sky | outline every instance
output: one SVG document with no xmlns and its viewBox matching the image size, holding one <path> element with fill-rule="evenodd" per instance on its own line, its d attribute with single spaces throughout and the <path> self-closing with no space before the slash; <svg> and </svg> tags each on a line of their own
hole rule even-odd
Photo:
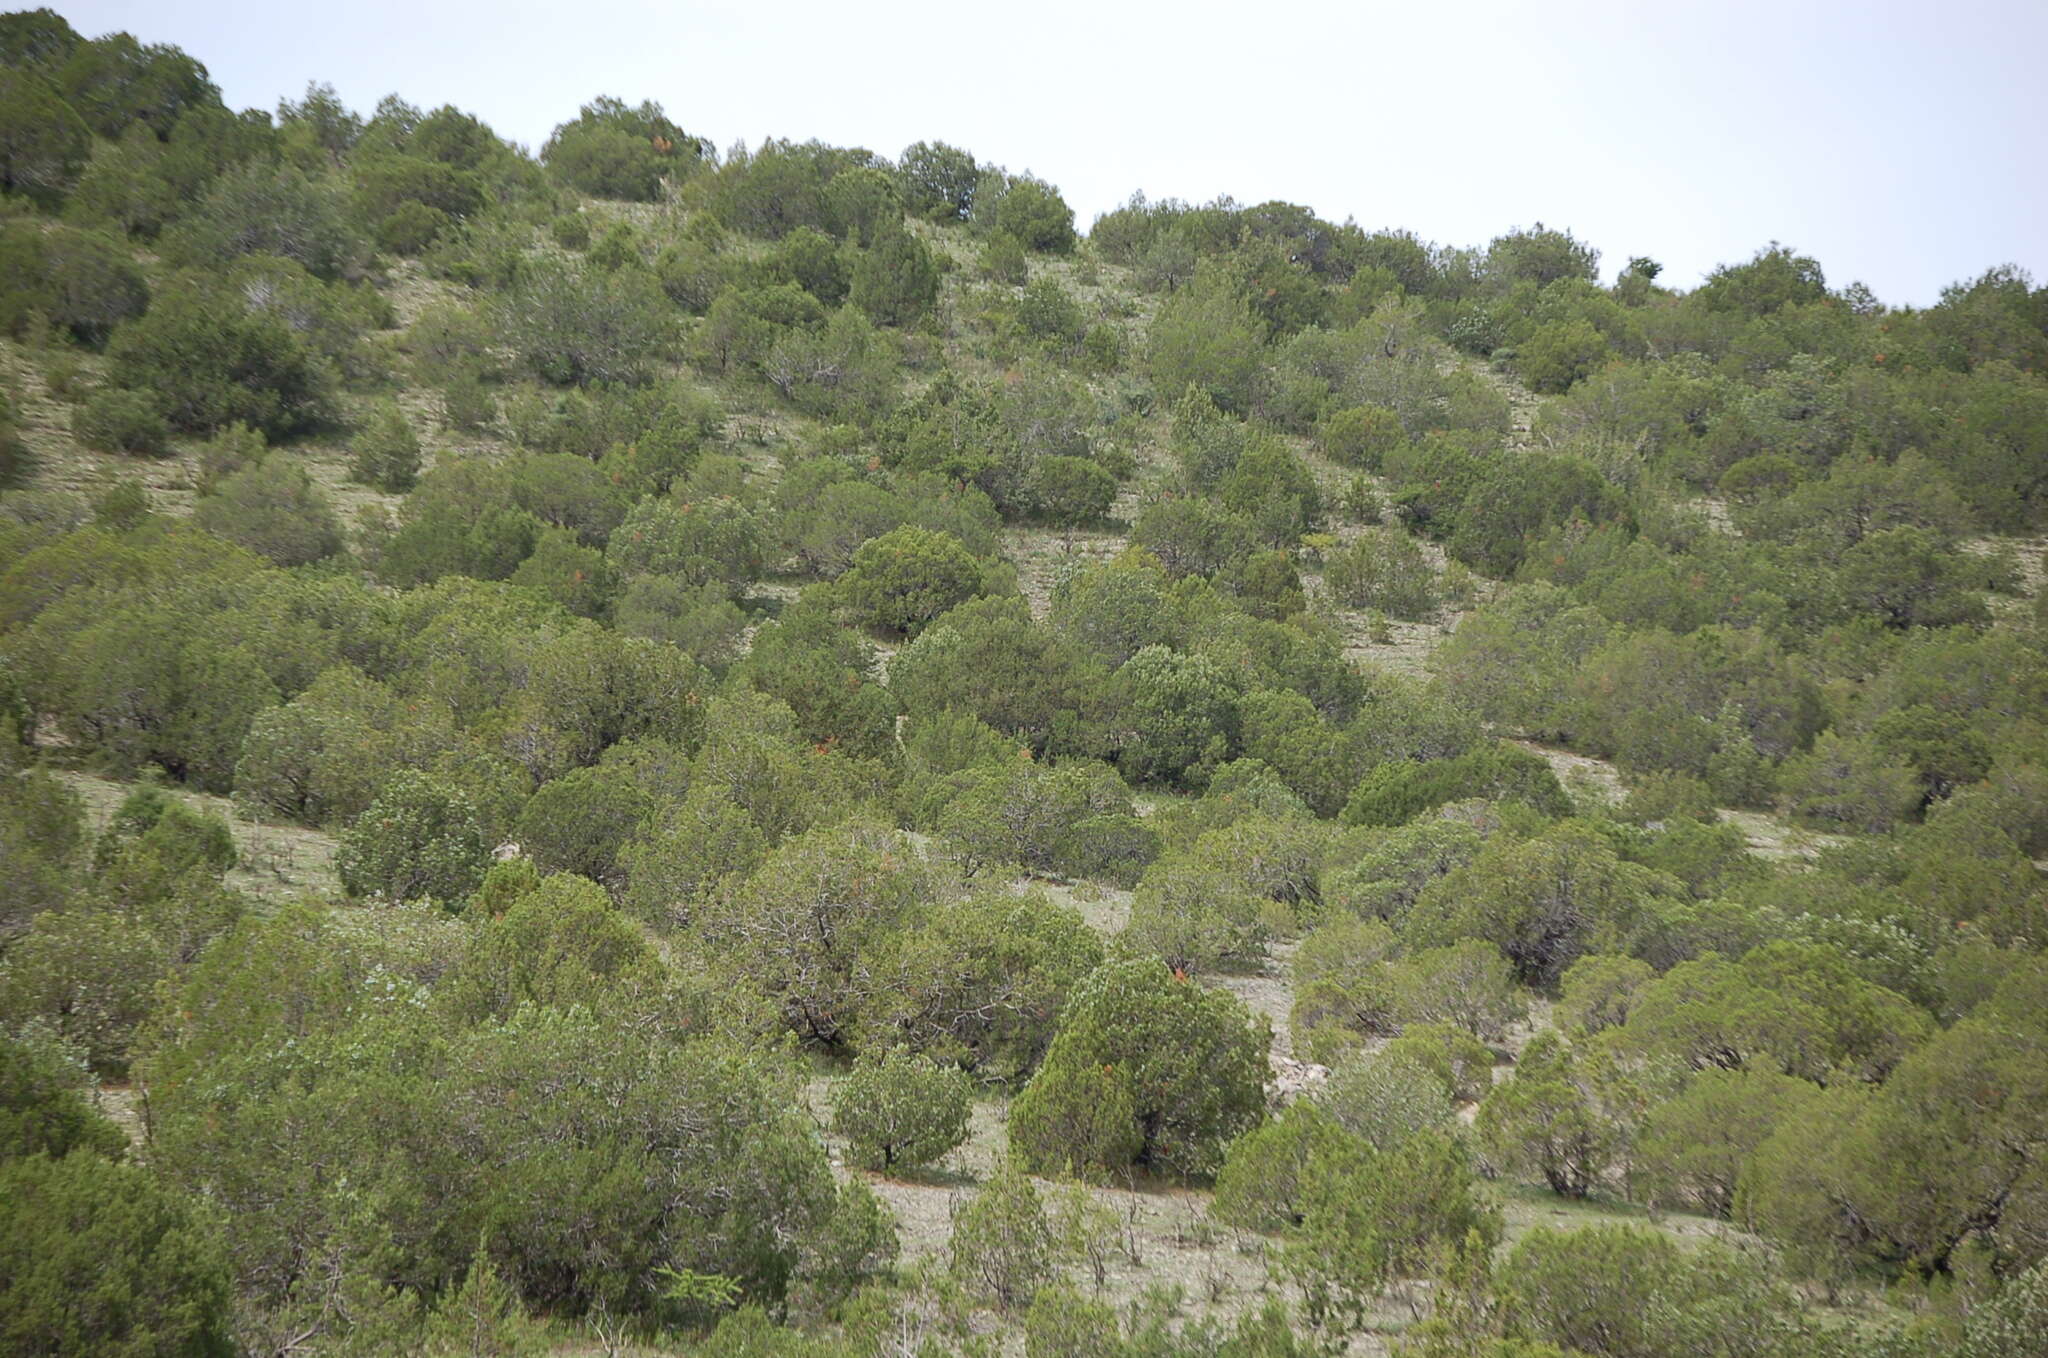
<svg viewBox="0 0 2048 1358">
<path fill-rule="evenodd" d="M 95 0 L 53 6 L 88 36 L 123 28 L 145 41 L 177 43 L 206 65 L 231 106 L 271 108 L 319 79 L 364 112 L 392 91 L 427 110 L 451 102 L 532 149 L 595 94 L 659 101 L 679 125 L 724 147 L 775 136 L 861 146 L 891 157 L 915 140 L 939 139 L 1059 185 L 1083 227 L 1140 189 L 1151 198 L 1287 200 L 1369 229 L 1401 227 L 1443 244 L 1474 245 L 1539 220 L 1597 245 L 1608 280 L 1636 254 L 1662 262 L 1661 283 L 1682 288 L 1776 240 L 1820 260 L 1833 287 L 1860 279 L 1893 305 L 1930 305 L 1945 285 L 2012 262 L 2048 283 L 2047 0 L 1834 3 L 1742 0 L 1437 0 L 1212 4 L 1053 0 L 1022 4 L 693 0 L 356 0 L 329 4 L 192 0 Z"/>
</svg>

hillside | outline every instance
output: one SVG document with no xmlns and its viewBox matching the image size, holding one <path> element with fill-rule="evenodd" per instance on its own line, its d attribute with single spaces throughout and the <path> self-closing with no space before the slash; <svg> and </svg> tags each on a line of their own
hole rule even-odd
<svg viewBox="0 0 2048 1358">
<path fill-rule="evenodd" d="M 1056 186 L 933 140 L 895 154 L 784 140 L 720 154 L 657 105 L 594 99 L 532 155 L 456 108 L 350 110 L 322 86 L 270 114 L 227 110 L 196 57 L 36 14 L 0 15 L 0 1340 L 29 1353 L 769 1353 L 797 1358 L 1289 1358 L 1317 1351 L 1461 1358 L 2039 1354 L 2048 1298 L 2048 288 L 1996 266 L 1924 309 L 1892 307 L 1775 242 L 1681 293 L 1638 257 L 1604 285 L 1594 245 L 1541 223 L 1465 248 L 1279 204 L 1132 202 L 1081 229 Z"/>
</svg>

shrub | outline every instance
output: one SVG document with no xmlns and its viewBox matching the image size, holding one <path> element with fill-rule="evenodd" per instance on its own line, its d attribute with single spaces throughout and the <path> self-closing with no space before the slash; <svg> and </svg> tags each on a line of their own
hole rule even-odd
<svg viewBox="0 0 2048 1358">
<path fill-rule="evenodd" d="M 231 1275 L 216 1226 L 195 1206 L 161 1185 L 152 1173 L 85 1153 L 57 1159 L 35 1156 L 0 1166 L 0 1348 L 16 1354 L 166 1354 L 203 1358 L 237 1352 L 230 1328 Z"/>
<path fill-rule="evenodd" d="M 853 1160 L 864 1167 L 882 1171 L 926 1165 L 946 1154 L 965 1140 L 970 1109 L 968 1077 L 958 1069 L 941 1067 L 927 1058 L 897 1049 L 879 1060 L 865 1056 L 833 1093 L 833 1129 L 848 1140 Z"/>
<path fill-rule="evenodd" d="M 1314 1096 L 1336 1125 L 1380 1153 L 1394 1151 L 1426 1132 L 1449 1132 L 1454 1116 L 1447 1089 L 1425 1065 L 1407 1056 L 1383 1052 L 1375 1055 L 1354 1054 L 1339 1064 Z"/>
<path fill-rule="evenodd" d="M 1117 481 L 1109 471 L 1090 459 L 1064 456 L 1040 458 L 1032 467 L 1030 494 L 1038 513 L 1049 522 L 1061 526 L 1083 526 L 1100 521 L 1109 512 L 1117 493 Z"/>
<path fill-rule="evenodd" d="M 1203 656 L 1188 656 L 1154 644 L 1141 649 L 1118 669 L 1110 682 L 1117 725 L 1125 732 L 1117 760 L 1127 779 L 1136 782 L 1157 779 L 1200 787 L 1214 768 L 1229 758 L 1237 731 L 1239 695 L 1224 668 Z"/>
<path fill-rule="evenodd" d="M 655 807 L 650 795 L 625 778 L 600 768 L 575 769 L 542 785 L 526 805 L 510 834 L 543 871 L 570 873 L 598 882 L 617 894 L 625 881 L 620 859 L 625 846 Z"/>
<path fill-rule="evenodd" d="M 526 366 L 541 380 L 558 386 L 640 382 L 670 341 L 672 309 L 647 270 L 631 266 L 608 273 L 554 258 L 525 262 L 499 313 L 505 336 Z"/>
<path fill-rule="evenodd" d="M 429 898 L 455 909 L 479 884 L 490 855 L 469 799 L 438 780 L 413 772 L 401 772 L 388 781 L 367 809 L 341 835 L 335 863 L 343 887 L 355 896 L 373 895 L 400 902 Z"/>
<path fill-rule="evenodd" d="M 607 555 L 624 577 L 660 576 L 692 591 L 716 584 L 731 598 L 765 568 L 768 537 L 765 525 L 753 509 L 730 495 L 716 495 L 685 501 L 680 491 L 668 499 L 648 498 L 635 505 L 609 537 Z"/>
<path fill-rule="evenodd" d="M 153 989 L 168 967 L 162 942 L 126 914 L 107 909 L 76 908 L 42 913 L 10 949 L 0 970 L 0 1024 L 14 1025 L 35 1020 L 46 1022 L 84 1054 L 97 1071 L 124 1070 L 136 1031 L 149 1013 Z"/>
<path fill-rule="evenodd" d="M 334 556 L 344 549 L 342 528 L 325 494 L 303 468 L 279 456 L 259 462 L 227 478 L 194 508 L 193 521 L 201 528 L 287 568 Z"/>
<path fill-rule="evenodd" d="M 117 326 L 144 313 L 149 299 L 148 286 L 126 247 L 97 233 L 23 222 L 0 227 L 0 309 L 0 330 L 21 336 L 32 316 L 39 316 L 87 346 L 102 346 Z"/>
<path fill-rule="evenodd" d="M 913 637 L 950 609 L 984 590 L 984 565 L 951 534 L 904 525 L 867 542 L 855 552 L 850 569 L 837 581 L 837 592 L 859 623 Z"/>
<path fill-rule="evenodd" d="M 1535 1172 L 1558 1196 L 1584 1198 L 1600 1180 L 1613 1157 L 1623 1128 L 1595 1101 L 1586 1065 L 1553 1033 L 1540 1034 L 1525 1051 L 1513 1078 L 1493 1088 L 1481 1106 L 1475 1128 L 1495 1163 L 1520 1172 Z"/>
<path fill-rule="evenodd" d="M 421 466 L 421 446 L 410 424 L 394 402 L 383 402 L 353 440 L 350 477 L 361 483 L 395 494 L 408 491 L 418 482 Z"/>
<path fill-rule="evenodd" d="M 1005 1162 L 956 1212 L 948 1245 L 951 1271 L 962 1283 L 1005 1310 L 1026 1303 L 1053 1275 L 1053 1240 L 1044 1207 L 1035 1187 L 1013 1164 Z"/>
<path fill-rule="evenodd" d="M 634 108 L 616 97 L 603 96 L 582 107 L 577 118 L 556 127 L 540 153 L 549 171 L 575 190 L 596 197 L 652 202 L 659 198 L 664 177 L 684 178 L 703 163 L 707 144 L 670 122 L 660 105 L 649 100 Z"/>
<path fill-rule="evenodd" d="M 877 325 L 910 326 L 925 316 L 937 301 L 940 266 L 924 243 L 900 228 L 882 231 L 870 247 L 860 252 L 851 270 L 849 301 Z"/>
<path fill-rule="evenodd" d="M 1410 536 L 1395 529 L 1369 528 L 1350 544 L 1329 555 L 1323 577 L 1335 600 L 1349 608 L 1379 610 L 1392 617 L 1420 622 L 1433 616 L 1440 602 L 1435 571 L 1420 547 Z"/>
<path fill-rule="evenodd" d="M 109 345 L 109 373 L 117 385 L 154 394 L 172 429 L 203 434 L 240 420 L 274 438 L 305 429 L 326 415 L 330 375 L 305 342 L 284 318 L 269 310 L 253 309 L 239 296 L 174 285 L 160 294 L 144 316 L 118 329 Z"/>
<path fill-rule="evenodd" d="M 1348 824 L 1362 826 L 1399 826 L 1445 803 L 1473 798 L 1522 801 L 1545 816 L 1568 816 L 1571 804 L 1548 764 L 1541 757 L 1505 744 L 1482 747 L 1456 757 L 1419 763 L 1395 762 L 1378 766 L 1359 784 L 1346 804 L 1341 818 Z"/>
<path fill-rule="evenodd" d="M 1623 1025 L 1627 1020 L 1641 991 L 1656 977 L 1655 969 L 1637 958 L 1619 955 L 1590 953 L 1576 959 L 1561 976 L 1561 994 L 1555 1013 L 1559 1025 L 1567 1029 L 1578 1028 L 1590 1035 Z"/>
<path fill-rule="evenodd" d="M 217 269 L 223 262 L 257 254 L 291 259 L 318 279 L 359 278 L 368 262 L 369 246 L 354 224 L 352 207 L 340 182 L 334 178 L 315 178 L 294 167 L 257 158 L 219 174 L 190 215 L 165 236 L 164 251 L 178 262 L 199 269 Z"/>
<path fill-rule="evenodd" d="M 1425 1022 L 1406 1025 L 1400 1036 L 1389 1042 L 1382 1052 L 1388 1058 L 1398 1056 L 1415 1063 L 1434 1075 L 1457 1103 L 1478 1103 L 1492 1087 L 1493 1053 L 1466 1029 L 1450 1023 Z"/>
<path fill-rule="evenodd" d="M 100 451 L 142 457 L 161 457 L 170 453 L 168 425 L 155 400 L 140 390 L 111 389 L 98 392 L 77 408 L 72 418 L 73 432 L 84 445 Z"/>
<path fill-rule="evenodd" d="M 0 1032 L 0 1163 L 42 1153 L 60 1160 L 75 1148 L 84 1153 L 119 1159 L 128 1145 L 119 1128 L 99 1113 L 88 1100 L 89 1075 L 80 1061 L 65 1051 L 59 1039 L 29 1032 L 21 1036 Z"/>
<path fill-rule="evenodd" d="M 1340 1149 L 1348 1135 L 1314 1099 L 1296 1099 L 1277 1117 L 1234 1140 L 1217 1175 L 1210 1216 L 1227 1224 L 1251 1230 L 1270 1231 L 1300 1226 L 1308 1206 L 1304 1176 L 1315 1157 Z"/>
<path fill-rule="evenodd" d="M 1317 430 L 1318 443 L 1325 455 L 1343 465 L 1377 473 L 1386 454 L 1407 443 L 1407 435 L 1396 413 L 1385 406 L 1367 405 L 1342 408 L 1331 412 Z"/>
<path fill-rule="evenodd" d="M 1184 1175 L 1213 1173 L 1229 1140 L 1258 1123 L 1263 1116 L 1267 1039 L 1233 995 L 1194 985 L 1153 958 L 1105 962 L 1072 996 L 1046 1060 L 1011 1107 L 1012 1148 L 1026 1166 L 1050 1173 L 1066 1166 L 1119 1168 L 1134 1163 Z M 1096 1116 L 1113 1102 L 1132 1110 L 1127 1120 Z"/>
<path fill-rule="evenodd" d="M 94 144 L 91 130 L 67 101 L 35 70 L 10 64 L 0 70 L 0 126 L 8 130 L 0 145 L 0 189 L 48 204 L 60 203 L 86 166 Z"/>
<path fill-rule="evenodd" d="M 269 452 L 269 446 L 262 433 L 237 421 L 220 429 L 196 449 L 199 466 L 196 489 L 202 496 L 210 494 L 227 478 L 263 461 Z"/>
<path fill-rule="evenodd" d="M 920 141 L 906 148 L 898 160 L 898 174 L 907 210 L 935 220 L 964 220 L 970 216 L 982 171 L 971 153 L 944 143 Z"/>
</svg>

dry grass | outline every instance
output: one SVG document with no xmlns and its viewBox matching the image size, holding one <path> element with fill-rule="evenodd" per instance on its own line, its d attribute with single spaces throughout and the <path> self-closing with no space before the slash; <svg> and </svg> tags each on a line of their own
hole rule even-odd
<svg viewBox="0 0 2048 1358">
<path fill-rule="evenodd" d="M 1814 860 L 1823 850 L 1850 842 L 1851 837 L 1801 828 L 1780 817 L 1759 812 L 1722 808 L 1718 813 L 1720 820 L 1741 830 L 1751 853 L 1773 862 L 1800 862 Z"/>
</svg>

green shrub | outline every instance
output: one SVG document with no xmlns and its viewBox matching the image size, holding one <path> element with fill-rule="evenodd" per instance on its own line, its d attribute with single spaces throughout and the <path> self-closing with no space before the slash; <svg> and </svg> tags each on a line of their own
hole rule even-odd
<svg viewBox="0 0 2048 1358">
<path fill-rule="evenodd" d="M 961 1144 L 966 1136 L 970 1107 L 968 1078 L 964 1073 L 898 1049 L 879 1059 L 864 1057 L 833 1093 L 833 1129 L 849 1141 L 851 1158 L 865 1168 L 884 1171 L 928 1165 Z"/>
<path fill-rule="evenodd" d="M 850 569 L 837 581 L 836 592 L 860 624 L 914 637 L 944 612 L 984 591 L 985 566 L 952 534 L 904 525 L 867 542 L 855 552 Z"/>
<path fill-rule="evenodd" d="M 21 337 L 33 315 L 64 331 L 80 343 L 93 347 L 103 346 L 116 327 L 145 313 L 149 299 L 148 285 L 124 244 L 93 232 L 22 222 L 0 226 L 0 330 Z"/>
<path fill-rule="evenodd" d="M 1034 1185 L 1013 1164 L 1004 1163 L 955 1213 L 948 1245 L 952 1275 L 1004 1311 L 1028 1302 L 1054 1274 L 1053 1241 L 1045 1209 Z"/>
<path fill-rule="evenodd" d="M 1407 435 L 1396 413 L 1385 406 L 1365 405 L 1338 409 L 1327 415 L 1317 430 L 1318 444 L 1326 455 L 1340 464 L 1373 472 L 1379 471 L 1386 454 L 1407 443 Z"/>
<path fill-rule="evenodd" d="M 654 808 L 653 798 L 629 781 L 600 768 L 575 769 L 540 786 L 512 828 L 512 837 L 544 872 L 576 873 L 617 892 L 625 885 L 619 856 L 644 819 Z"/>
<path fill-rule="evenodd" d="M 254 464 L 228 477 L 195 507 L 193 519 L 198 526 L 286 568 L 332 557 L 344 549 L 341 525 L 325 494 L 303 468 L 279 456 Z"/>
<path fill-rule="evenodd" d="M 557 244 L 568 250 L 581 251 L 589 246 L 591 239 L 589 220 L 581 211 L 560 213 L 549 222 L 549 234 Z"/>
<path fill-rule="evenodd" d="M 169 427 L 155 400 L 142 391 L 111 389 L 97 392 L 75 410 L 72 419 L 73 433 L 90 449 L 141 457 L 161 457 L 169 454 Z"/>
<path fill-rule="evenodd" d="M 1476 749 L 1458 757 L 1421 763 L 1391 762 L 1374 769 L 1357 787 L 1344 807 L 1343 821 L 1357 826 L 1397 826 L 1445 803 L 1472 798 L 1521 801 L 1547 816 L 1568 816 L 1571 804 L 1548 764 L 1539 756 L 1503 743 Z"/>
<path fill-rule="evenodd" d="M 1435 571 L 1419 544 L 1405 533 L 1385 528 L 1367 528 L 1356 540 L 1328 556 L 1323 577 L 1337 603 L 1353 609 L 1377 609 L 1393 617 L 1411 621 L 1428 620 L 1440 604 Z"/>
<path fill-rule="evenodd" d="M 225 1358 L 238 1350 L 231 1333 L 231 1275 L 216 1225 L 199 1208 L 161 1185 L 151 1172 L 84 1153 L 58 1159 L 36 1156 L 0 1165 L 0 1347 L 14 1354 L 178 1355 L 182 1358 Z"/>
<path fill-rule="evenodd" d="M 1193 984 L 1153 958 L 1108 961 L 1086 979 L 1070 1000 L 1047 1058 L 1011 1107 L 1012 1146 L 1024 1165 L 1039 1172 L 1119 1170 L 1133 1163 L 1181 1175 L 1213 1174 L 1229 1142 L 1263 1118 L 1267 1036 L 1232 995 Z"/>
<path fill-rule="evenodd" d="M 201 434 L 240 421 L 276 438 L 306 429 L 326 416 L 331 380 L 323 364 L 287 321 L 270 310 L 252 309 L 242 297 L 179 285 L 164 289 L 144 316 L 118 329 L 108 347 L 110 376 L 121 387 L 153 393 L 172 429 Z"/>
<path fill-rule="evenodd" d="M 74 1150 L 118 1160 L 128 1148 L 120 1129 L 97 1111 L 87 1097 L 91 1077 L 85 1068 L 54 1036 L 27 1029 L 21 1037 L 0 1031 L 0 1164 L 41 1153 L 59 1160 Z"/>
<path fill-rule="evenodd" d="M 1107 515 L 1115 500 L 1118 488 L 1116 478 L 1098 463 L 1086 458 L 1054 456 L 1039 459 L 1032 468 L 1031 498 L 1039 515 L 1058 526 L 1083 526 L 1099 522 Z"/>
<path fill-rule="evenodd" d="M 430 898 L 449 908 L 459 907 L 481 880 L 490 856 L 469 799 L 437 779 L 410 772 L 400 772 L 387 782 L 370 805 L 341 835 L 335 863 L 343 887 L 355 896 L 375 896 L 401 902 Z"/>
<path fill-rule="evenodd" d="M 351 477 L 358 482 L 395 494 L 410 490 L 418 482 L 422 460 L 420 443 L 409 422 L 393 402 L 383 402 L 352 440 Z"/>
<path fill-rule="evenodd" d="M 983 244 L 979 264 L 980 271 L 985 278 L 1011 286 L 1022 286 L 1028 278 L 1028 257 L 1022 244 L 1013 236 L 1001 233 L 992 236 Z"/>
</svg>

